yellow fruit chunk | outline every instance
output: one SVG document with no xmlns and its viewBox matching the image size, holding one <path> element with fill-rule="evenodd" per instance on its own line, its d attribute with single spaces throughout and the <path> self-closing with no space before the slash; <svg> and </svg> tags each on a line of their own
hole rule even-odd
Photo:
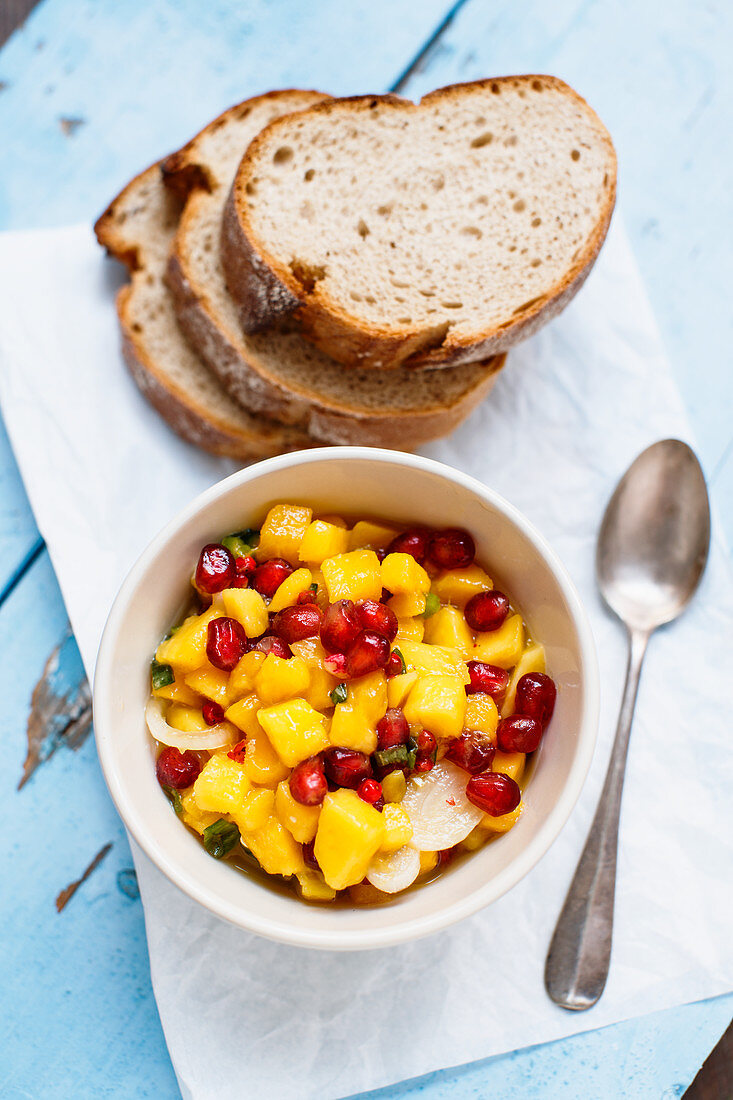
<svg viewBox="0 0 733 1100">
<path fill-rule="evenodd" d="M 475 730 L 486 733 L 494 744 L 496 743 L 496 733 L 499 717 L 496 705 L 492 697 L 485 693 L 476 693 L 467 697 L 464 725 L 466 729 Z"/>
<path fill-rule="evenodd" d="M 332 745 L 355 750 L 369 755 L 377 749 L 377 735 L 373 724 L 369 722 L 363 709 L 348 702 L 336 706 L 329 731 L 329 738 Z"/>
<path fill-rule="evenodd" d="M 400 646 L 402 641 L 407 640 L 417 642 L 422 642 L 424 636 L 425 626 L 425 620 L 421 617 L 409 618 L 398 619 L 398 631 L 395 641 L 396 646 Z"/>
<path fill-rule="evenodd" d="M 192 828 L 202 836 L 205 829 L 215 822 L 220 818 L 221 814 L 202 810 L 197 806 L 192 789 L 181 798 L 181 818 L 185 824 Z"/>
<path fill-rule="evenodd" d="M 196 693 L 216 702 L 226 708 L 229 701 L 229 674 L 207 663 L 207 665 L 185 676 L 184 681 L 186 685 Z"/>
<path fill-rule="evenodd" d="M 322 662 L 327 655 L 318 638 L 310 638 L 302 641 L 291 643 L 292 653 L 304 661 L 310 672 L 310 684 L 304 695 L 305 699 L 314 709 L 323 711 L 333 706 L 330 694 L 340 681 L 325 669 Z"/>
<path fill-rule="evenodd" d="M 461 611 L 453 606 L 444 606 L 426 620 L 424 639 L 428 643 L 455 649 L 466 659 L 471 657 L 474 644 L 473 635 Z"/>
<path fill-rule="evenodd" d="M 347 701 L 351 701 L 363 711 L 368 722 L 375 725 L 385 714 L 387 707 L 387 682 L 385 674 L 381 671 L 376 671 L 359 678 L 349 683 Z"/>
<path fill-rule="evenodd" d="M 225 590 L 222 594 L 222 599 L 227 616 L 236 619 L 243 627 L 248 638 L 257 638 L 266 631 L 269 622 L 267 606 L 264 599 L 260 593 L 251 588 L 237 589 L 233 588 Z"/>
<path fill-rule="evenodd" d="M 269 604 L 269 612 L 277 612 L 287 607 L 295 605 L 300 594 L 308 590 L 313 581 L 312 572 L 306 568 L 301 568 L 296 570 L 279 585 Z"/>
<path fill-rule="evenodd" d="M 426 593 L 417 592 L 404 592 L 394 595 L 389 601 L 388 605 L 395 613 L 399 619 L 407 619 L 414 616 L 421 616 L 425 610 L 426 604 Z"/>
<path fill-rule="evenodd" d="M 406 780 L 402 771 L 393 771 L 386 775 L 382 782 L 383 797 L 386 803 L 400 803 L 406 794 Z"/>
<path fill-rule="evenodd" d="M 254 831 L 263 827 L 274 812 L 275 804 L 275 791 L 265 788 L 256 788 L 248 791 L 243 800 L 242 806 L 231 814 L 239 828 L 241 833 Z"/>
<path fill-rule="evenodd" d="M 487 840 L 486 831 L 479 824 L 472 830 L 464 840 L 460 842 L 458 846 L 461 850 L 470 851 L 474 851 L 481 847 Z"/>
<path fill-rule="evenodd" d="M 334 889 L 339 890 L 358 883 L 365 877 L 370 861 L 379 849 L 384 835 L 385 827 L 382 814 L 360 798 L 354 790 L 340 789 L 326 795 L 322 808 L 315 840 L 315 856 L 321 868 L 325 881 Z"/>
<path fill-rule="evenodd" d="M 514 710 L 514 703 L 518 681 L 524 675 L 530 673 L 542 673 L 546 672 L 544 647 L 537 643 L 529 643 L 525 648 L 515 668 L 506 692 L 502 708 L 502 716 L 505 717 L 512 714 Z"/>
<path fill-rule="evenodd" d="M 322 521 L 346 530 L 348 530 L 348 524 L 344 518 L 337 514 L 327 514 L 317 517 Z"/>
<path fill-rule="evenodd" d="M 301 561 L 320 565 L 324 559 L 344 553 L 348 549 L 349 535 L 348 531 L 324 520 L 315 520 L 308 526 L 299 549 L 299 557 Z"/>
<path fill-rule="evenodd" d="M 493 589 L 493 583 L 490 577 L 475 563 L 463 569 L 446 571 L 433 580 L 432 590 L 440 599 L 442 603 L 450 603 L 462 609 L 471 597 L 481 592 Z"/>
<path fill-rule="evenodd" d="M 271 508 L 260 531 L 260 541 L 255 553 L 259 562 L 275 557 L 283 558 L 294 566 L 298 564 L 298 554 L 300 545 L 312 518 L 312 509 L 303 506 L 288 504 L 278 504 Z"/>
<path fill-rule="evenodd" d="M 279 784 L 275 793 L 275 811 L 280 821 L 300 844 L 307 843 L 315 837 L 321 810 L 320 805 L 312 806 L 302 805 L 293 798 L 287 779 Z"/>
<path fill-rule="evenodd" d="M 349 533 L 349 549 L 367 548 L 375 550 L 385 549 L 398 533 L 397 529 L 377 524 L 367 521 L 358 521 Z"/>
<path fill-rule="evenodd" d="M 521 657 L 524 645 L 524 629 L 521 616 L 516 614 L 508 617 L 502 625 L 496 630 L 476 634 L 476 640 L 471 659 L 480 660 L 497 666 L 504 669 L 509 669 L 515 666 Z"/>
<path fill-rule="evenodd" d="M 255 679 L 266 658 L 265 654 L 257 650 L 253 650 L 243 656 L 229 676 L 229 696 L 231 701 L 238 699 L 254 690 Z"/>
<path fill-rule="evenodd" d="M 282 762 L 291 768 L 308 757 L 316 754 L 330 744 L 324 728 L 323 716 L 302 699 L 292 699 L 260 710 L 258 716 L 260 722 Z"/>
<path fill-rule="evenodd" d="M 505 753 L 497 751 L 494 756 L 491 767 L 492 772 L 500 772 L 508 776 L 517 782 L 521 779 L 525 768 L 526 756 L 524 753 Z"/>
<path fill-rule="evenodd" d="M 236 726 L 248 736 L 256 733 L 260 728 L 256 716 L 262 704 L 257 695 L 251 694 L 239 700 L 228 708 L 225 712 L 225 718 Z"/>
<path fill-rule="evenodd" d="M 504 833 L 514 826 L 521 815 L 523 808 L 523 803 L 521 803 L 512 811 L 504 815 L 494 817 L 485 814 L 480 823 L 480 827 L 485 830 L 492 832 Z"/>
<path fill-rule="evenodd" d="M 465 662 L 461 654 L 455 649 L 424 643 L 415 643 L 404 640 L 399 646 L 408 669 L 429 672 L 442 673 L 459 677 L 464 685 L 470 682 L 470 676 Z"/>
<path fill-rule="evenodd" d="M 418 672 L 412 671 L 390 678 L 387 683 L 388 707 L 391 708 L 401 707 L 410 691 L 418 679 Z"/>
<path fill-rule="evenodd" d="M 270 652 L 255 679 L 255 689 L 263 704 L 267 706 L 300 696 L 306 691 L 310 683 L 310 673 L 304 661 L 297 657 L 283 659 Z"/>
<path fill-rule="evenodd" d="M 413 827 L 408 814 L 402 807 L 394 803 L 386 802 L 382 812 L 385 828 L 384 836 L 379 850 L 389 854 L 409 843 L 413 835 Z"/>
<path fill-rule="evenodd" d="M 255 732 L 249 733 L 247 737 L 244 765 L 245 772 L 251 782 L 270 788 L 275 788 L 277 784 L 289 775 L 289 768 L 282 763 L 265 732 L 259 727 Z"/>
<path fill-rule="evenodd" d="M 165 699 L 188 706 L 201 707 L 201 700 L 194 691 L 183 682 L 175 681 L 173 683 L 162 687 L 153 689 L 152 694 L 156 697 Z"/>
<path fill-rule="evenodd" d="M 438 865 L 438 852 L 420 851 L 420 874 L 423 875 L 433 870 Z"/>
<path fill-rule="evenodd" d="M 269 874 L 275 874 L 289 877 L 304 871 L 304 865 L 301 847 L 274 814 L 258 830 L 242 832 L 242 842 L 250 850 L 261 866 Z"/>
<path fill-rule="evenodd" d="M 213 607 L 201 615 L 189 617 L 170 638 L 160 643 L 156 652 L 156 660 L 164 664 L 170 664 L 176 673 L 180 672 L 184 674 L 192 671 L 207 663 L 206 649 L 208 626 L 213 619 L 221 617 L 222 611 Z"/>
<path fill-rule="evenodd" d="M 301 895 L 304 899 L 314 901 L 326 901 L 333 900 L 336 896 L 336 891 L 327 885 L 322 875 L 314 870 L 306 869 L 297 875 Z"/>
<path fill-rule="evenodd" d="M 463 728 L 466 705 L 466 696 L 463 682 L 459 677 L 448 675 L 427 673 L 419 677 L 417 682 L 410 692 L 403 709 L 408 722 L 423 727 L 433 733 L 436 737 L 453 738 L 459 736 Z"/>
<path fill-rule="evenodd" d="M 229 758 L 226 752 L 216 752 L 207 761 L 193 786 L 193 796 L 199 809 L 225 814 L 235 812 L 241 808 L 244 797 L 251 787 L 243 766 Z"/>
<path fill-rule="evenodd" d="M 209 728 L 203 717 L 200 707 L 195 708 L 186 706 L 182 704 L 174 703 L 167 709 L 166 718 L 169 725 L 183 732 L 201 732 Z"/>
<path fill-rule="evenodd" d="M 395 595 L 402 593 L 427 593 L 430 589 L 430 579 L 426 571 L 411 555 L 402 553 L 392 553 L 387 555 L 382 563 L 382 585 Z"/>
<path fill-rule="evenodd" d="M 329 599 L 332 603 L 341 599 L 350 599 L 355 601 L 369 599 L 380 600 L 382 585 L 380 562 L 374 551 L 362 548 L 324 560 L 321 567 Z"/>
</svg>

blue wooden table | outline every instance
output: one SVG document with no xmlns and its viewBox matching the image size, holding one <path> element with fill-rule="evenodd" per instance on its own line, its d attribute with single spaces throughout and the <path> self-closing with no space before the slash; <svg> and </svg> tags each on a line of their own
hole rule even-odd
<svg viewBox="0 0 733 1100">
<path fill-rule="evenodd" d="M 723 0 L 552 0 L 419 0 L 309 0 L 230 0 L 45 0 L 0 53 L 0 122 L 4 165 L 0 180 L 0 229 L 90 221 L 131 174 L 178 144 L 230 103 L 271 87 L 304 86 L 344 94 L 396 88 L 413 97 L 443 83 L 523 70 L 556 73 L 575 85 L 597 109 L 614 134 L 620 158 L 620 204 L 695 428 L 701 457 L 727 538 L 733 537 L 733 375 L 728 371 L 730 255 L 725 229 L 732 221 L 727 138 L 731 131 L 731 6 Z M 0 629 L 4 711 L 0 857 L 2 954 L 0 961 L 1 1094 L 10 1097 L 175 1097 L 179 1093 L 165 1047 L 150 984 L 143 917 L 127 842 L 101 778 L 89 729 L 88 690 L 55 579 L 36 529 L 5 437 L 0 430 Z M 671 1097 L 681 1095 L 731 1018 L 733 996 L 668 1011 L 382 1090 L 382 1097 Z"/>
</svg>

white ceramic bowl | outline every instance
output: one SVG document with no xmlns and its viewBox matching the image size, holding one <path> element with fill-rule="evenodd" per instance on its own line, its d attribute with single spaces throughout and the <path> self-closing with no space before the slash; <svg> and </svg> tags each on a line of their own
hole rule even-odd
<svg viewBox="0 0 733 1100">
<path fill-rule="evenodd" d="M 127 576 L 110 614 L 99 651 L 94 690 L 94 724 L 99 756 L 112 797 L 132 837 L 171 881 L 210 911 L 250 931 L 289 944 L 328 949 L 358 949 L 388 946 L 435 932 L 491 903 L 518 882 L 547 851 L 571 812 L 589 767 L 596 737 L 598 702 L 597 664 L 591 631 L 574 586 L 549 546 L 513 506 L 474 479 L 435 461 L 396 452 L 353 447 L 312 450 L 271 459 L 237 472 L 198 497 L 156 537 Z M 431 525 L 467 527 L 476 539 L 478 558 L 523 611 L 533 636 L 545 643 L 548 667 L 558 686 L 557 708 L 540 750 L 526 794 L 526 810 L 515 827 L 426 885 L 397 896 L 392 904 L 372 909 L 306 905 L 293 894 L 269 888 L 226 863 L 213 860 L 173 813 L 155 778 L 152 742 L 146 730 L 144 710 L 149 691 L 149 662 L 158 642 L 181 611 L 191 572 L 201 546 L 230 530 L 259 525 L 271 503 L 281 501 L 309 504 L 316 511 Z"/>
</svg>

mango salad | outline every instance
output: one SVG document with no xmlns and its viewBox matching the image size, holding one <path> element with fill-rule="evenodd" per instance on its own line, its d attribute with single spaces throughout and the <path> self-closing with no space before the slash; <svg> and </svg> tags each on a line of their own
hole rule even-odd
<svg viewBox="0 0 733 1100">
<path fill-rule="evenodd" d="M 473 851 L 514 826 L 521 815 L 527 756 L 537 749 L 554 709 L 556 686 L 546 673 L 543 646 L 529 637 L 522 615 L 476 560 L 474 540 L 464 529 L 400 528 L 366 519 L 350 525 L 338 515 L 315 516 L 305 504 L 274 504 L 261 527 L 234 533 L 203 547 L 193 577 L 192 611 L 158 646 L 151 668 L 152 689 L 145 716 L 157 750 L 156 775 L 182 822 L 199 837 L 208 853 L 286 880 L 306 901 L 376 904 L 444 869 L 456 853 Z"/>
</svg>

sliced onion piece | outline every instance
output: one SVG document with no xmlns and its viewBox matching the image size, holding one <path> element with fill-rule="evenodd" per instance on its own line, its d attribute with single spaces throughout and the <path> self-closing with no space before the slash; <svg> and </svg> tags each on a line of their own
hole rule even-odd
<svg viewBox="0 0 733 1100">
<path fill-rule="evenodd" d="M 405 889 L 413 883 L 420 871 L 420 859 L 419 852 L 413 847 L 405 846 L 392 853 L 385 853 L 374 857 L 367 872 L 366 877 L 370 883 L 378 889 L 386 893 L 396 893 Z"/>
<path fill-rule="evenodd" d="M 413 826 L 412 846 L 420 851 L 441 851 L 452 847 L 466 837 L 483 817 L 483 812 L 467 800 L 466 791 L 469 774 L 448 761 L 443 759 L 425 776 L 414 776 L 409 782 L 401 805 L 407 811 Z"/>
<path fill-rule="evenodd" d="M 176 729 L 166 722 L 163 712 L 164 701 L 151 696 L 146 707 L 145 716 L 149 731 L 155 740 L 163 744 L 177 748 L 182 751 L 191 750 L 212 750 L 235 743 L 238 738 L 238 731 L 231 723 L 223 721 L 203 731 L 187 732 Z"/>
</svg>

